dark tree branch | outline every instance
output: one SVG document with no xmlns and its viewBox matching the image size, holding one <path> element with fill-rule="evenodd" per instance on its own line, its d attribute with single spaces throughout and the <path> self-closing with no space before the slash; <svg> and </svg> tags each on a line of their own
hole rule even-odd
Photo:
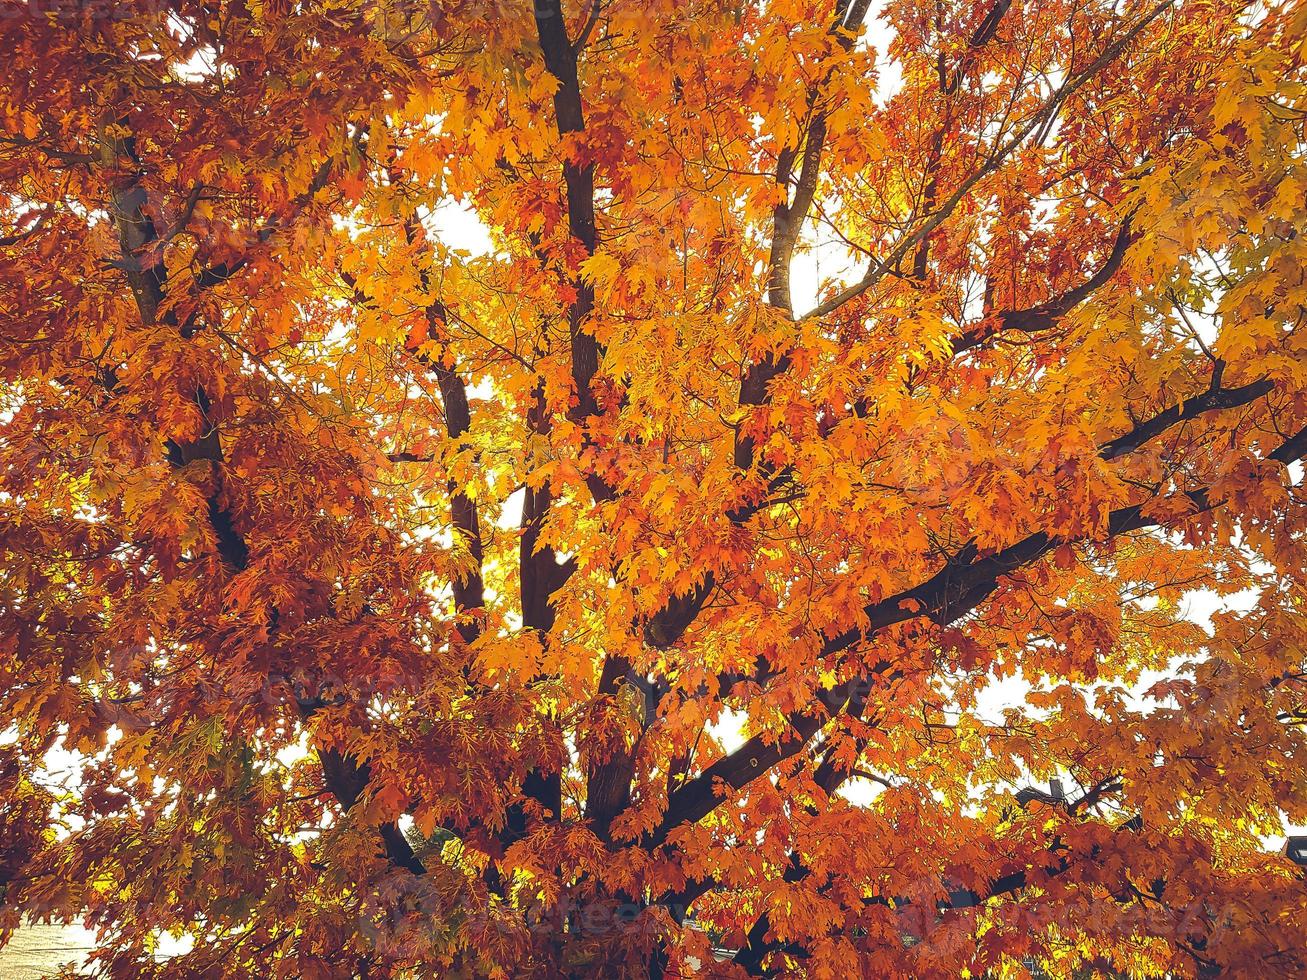
<svg viewBox="0 0 1307 980">
<path fill-rule="evenodd" d="M 1020 310 L 1008 311 L 998 314 L 992 327 L 980 326 L 963 332 L 953 340 L 954 355 L 973 349 L 991 337 L 1008 330 L 1029 333 L 1041 332 L 1055 327 L 1063 316 L 1081 303 L 1111 278 L 1120 266 L 1130 245 L 1138 237 L 1132 232 L 1130 219 L 1126 218 L 1120 227 L 1108 256 L 1096 272 L 1081 283 L 1056 297 L 1036 306 Z"/>
<path fill-rule="evenodd" d="M 548 643 L 555 620 L 555 610 L 550 597 L 570 576 L 571 568 L 559 563 L 554 548 L 539 542 L 553 499 L 550 486 L 547 482 L 538 487 L 525 487 L 520 523 L 519 562 L 518 574 L 523 625 L 537 632 L 543 643 Z M 534 800 L 555 819 L 561 818 L 562 802 L 561 771 L 553 767 L 531 769 L 523 780 L 522 793 L 527 799 Z M 545 395 L 544 381 L 540 378 L 534 390 L 527 420 L 531 432 L 546 436 L 551 427 Z M 520 839 L 529 830 L 526 808 L 515 804 L 510 810 L 504 830 L 505 841 Z"/>
<path fill-rule="evenodd" d="M 236 275 L 250 263 L 252 256 L 247 254 L 227 262 L 210 265 L 201 270 L 195 277 L 195 287 L 202 291 L 221 284 Z M 327 185 L 340 160 L 336 155 L 324 160 L 319 166 L 305 191 L 296 197 L 292 203 L 291 212 L 292 217 L 309 204 Z M 259 245 L 268 242 L 285 223 L 274 215 L 254 233 L 254 244 Z M 366 128 L 358 127 L 350 143 L 350 149 L 356 152 L 366 140 Z"/>
<path fill-rule="evenodd" d="M 622 743 L 605 746 L 606 754 L 587 772 L 585 812 L 597 835 L 607 840 L 611 822 L 630 802 L 635 763 L 635 749 Z M 597 692 L 598 698 L 614 702 L 623 684 L 633 681 L 633 667 L 625 657 L 610 654 L 604 661 Z"/>
<path fill-rule="evenodd" d="M 767 305 L 792 319 L 793 313 L 790 291 L 790 267 L 801 230 L 813 203 L 818 185 L 827 131 L 825 109 L 820 105 L 821 89 L 827 85 L 836 70 L 833 64 L 809 94 L 806 108 L 808 119 L 799 148 L 784 147 L 779 154 L 774 178 L 786 191 L 786 199 L 775 206 L 772 218 L 772 240 L 768 263 Z M 644 632 L 647 643 L 662 650 L 673 645 L 700 613 L 716 587 L 716 577 L 710 569 L 689 592 L 670 596 L 662 608 L 645 622 Z M 791 366 L 788 354 L 768 353 L 745 369 L 737 399 L 740 407 L 760 407 L 770 402 L 769 383 Z M 869 8 L 869 0 L 840 1 L 829 29 L 844 52 L 849 52 Z M 789 478 L 789 471 L 762 467 L 761 474 L 768 484 L 765 492 L 735 507 L 727 514 L 730 521 L 740 527 L 766 506 L 768 496 Z M 737 424 L 732 458 L 736 469 L 745 476 L 755 468 L 755 440 Z M 800 167 L 792 198 L 788 191 L 797 157 Z"/>
<path fill-rule="evenodd" d="M 976 49 L 982 47 L 994 37 L 1001 22 L 1010 7 L 1011 0 L 998 0 L 995 4 L 977 27 L 969 42 L 969 48 Z"/>
<path fill-rule="evenodd" d="M 1010 0 L 998 0 L 970 38 L 968 49 L 950 77 L 947 70 L 942 45 L 938 56 L 937 68 L 940 92 L 944 99 L 944 117 L 932 136 L 929 156 L 926 166 L 926 180 L 923 188 L 921 210 L 928 212 L 935 209 L 938 198 L 939 176 L 945 138 L 952 125 L 953 106 L 949 99 L 957 90 L 973 55 L 993 38 L 1003 17 L 1010 6 Z M 913 278 L 923 281 L 927 272 L 930 248 L 930 236 L 924 236 L 918 245 L 913 266 Z M 937 16 L 937 30 L 942 28 Z"/>
<path fill-rule="evenodd" d="M 484 585 L 483 574 L 484 552 L 476 503 L 461 484 L 452 479 L 446 484 L 450 499 L 451 522 L 466 546 L 472 559 L 472 569 L 464 575 L 456 576 L 452 583 L 456 614 L 461 618 L 457 629 L 465 642 L 472 643 L 481 633 L 479 621 L 466 618 L 479 615 L 484 606 Z M 435 377 L 441 393 L 447 435 L 454 442 L 460 442 L 469 432 L 471 425 L 470 409 L 465 383 L 454 368 L 447 366 L 437 357 L 430 357 L 419 353 L 419 359 Z M 428 336 L 434 340 L 443 334 L 447 314 L 443 304 L 438 302 L 427 306 Z"/>
<path fill-rule="evenodd" d="M 850 648 L 885 628 L 923 616 L 940 625 L 956 622 L 994 593 L 1003 578 L 1038 560 L 1063 541 L 1041 531 L 983 558 L 971 544 L 924 583 L 863 607 L 862 614 L 867 624 L 825 639 L 820 656 L 825 659 Z M 781 737 L 757 735 L 670 794 L 662 823 L 645 837 L 646 847 L 660 846 L 677 826 L 702 819 L 726 798 L 717 789 L 739 790 L 780 761 L 796 754 L 829 718 L 856 706 L 859 712 L 869 684 L 892 667 L 882 661 L 865 674 L 821 693 L 817 706 L 788 715 L 789 730 Z M 1158 518 L 1144 514 L 1151 500 L 1111 511 L 1107 525 L 1108 538 L 1162 524 Z M 1301 430 L 1268 456 L 1286 465 L 1307 455 L 1307 428 Z M 1215 507 L 1205 488 L 1182 493 L 1193 513 L 1204 512 Z M 1105 453 L 1113 442 L 1099 449 Z"/>
<path fill-rule="evenodd" d="M 131 134 L 119 135 L 117 131 L 126 129 L 125 119 L 106 126 L 103 132 L 101 165 L 116 175 L 110 182 L 112 212 L 123 260 L 119 266 L 127 280 L 143 323 L 163 322 L 188 337 L 189 323 L 181 324 L 171 309 L 159 316 L 166 298 L 168 277 L 157 229 L 147 210 L 147 194 L 141 182 L 140 163 Z M 222 497 L 222 477 L 224 458 L 217 424 L 211 419 L 209 398 L 201 386 L 192 393 L 206 428 L 201 438 L 185 441 L 168 439 L 165 449 L 168 461 L 178 469 L 200 460 L 211 465 L 213 485 L 207 495 L 208 520 L 214 532 L 219 556 L 231 572 L 240 572 L 249 565 L 249 549 Z M 321 755 L 325 783 L 346 812 L 353 806 L 368 778 L 367 767 L 351 755 L 326 749 Z M 390 821 L 377 828 L 386 854 L 394 865 L 419 873 L 424 870 L 396 824 Z M 300 703 L 301 716 L 308 718 L 317 708 Z M 125 175 L 119 164 L 125 160 L 132 165 Z M 151 252 L 155 253 L 147 264 L 139 260 Z"/>
<path fill-rule="evenodd" d="M 768 914 L 764 911 L 755 921 L 747 934 L 745 944 L 738 950 L 733 958 L 733 962 L 744 969 L 749 976 L 764 976 L 764 962 L 769 954 L 780 947 L 779 943 L 769 941 L 768 936 L 771 926 Z M 795 884 L 804 880 L 810 875 L 809 869 L 805 867 L 797 853 L 792 853 L 789 862 L 782 876 L 784 883 Z"/>
<path fill-rule="evenodd" d="M 793 198 L 777 205 L 773 214 L 773 234 L 768 266 L 768 305 L 793 318 L 789 284 L 789 268 L 801 228 L 813 203 L 820 173 L 821 157 L 827 133 L 825 114 L 818 104 L 818 86 L 808 98 L 808 122 L 803 139 L 800 170 Z M 670 597 L 664 606 L 645 623 L 645 640 L 657 648 L 671 647 L 698 616 L 717 586 L 714 574 L 709 570 L 690 592 Z M 769 384 L 791 366 L 788 355 L 769 352 L 760 360 L 749 365 L 742 379 L 738 401 L 742 407 L 759 407 L 769 402 Z M 832 33 L 838 34 L 844 51 L 851 50 L 855 34 L 861 27 L 869 7 L 867 0 L 856 0 L 850 5 L 846 2 L 837 3 Z M 767 496 L 788 478 L 788 470 L 776 472 L 764 467 L 762 473 L 769 483 L 767 492 L 734 508 L 728 517 L 741 526 L 767 505 Z M 755 440 L 737 426 L 733 457 L 736 470 L 748 474 L 755 465 Z M 971 40 L 974 48 L 990 41 L 1009 5 L 1008 0 L 999 0 Z M 786 147 L 778 156 L 776 181 L 788 187 L 798 150 Z M 833 67 L 821 84 L 829 80 Z"/>
<path fill-rule="evenodd" d="M 371 779 L 370 767 L 365 763 L 360 763 L 353 755 L 334 749 L 325 749 L 318 752 L 324 783 L 346 812 L 354 807 Z M 419 875 L 425 873 L 425 868 L 396 822 L 384 822 L 378 828 L 386 855 L 394 866 Z M 304 713 L 305 719 L 313 713 L 311 709 Z"/>
<path fill-rule="evenodd" d="M 804 315 L 803 320 L 821 317 L 830 314 L 875 286 L 887 275 L 898 268 L 903 258 L 947 219 L 966 196 L 986 177 L 997 170 L 1027 139 L 1050 120 L 1067 99 L 1118 58 L 1129 44 L 1154 20 L 1173 5 L 1174 0 L 1162 0 L 1118 38 L 1109 44 L 1097 58 L 1081 72 L 1071 77 L 1003 143 L 994 149 L 984 164 L 963 181 L 933 214 L 907 235 L 882 259 L 873 259 L 860 279 Z"/>
<path fill-rule="evenodd" d="M 476 502 L 463 486 L 451 478 L 446 484 L 450 499 L 451 522 L 466 546 L 472 559 L 472 568 L 467 574 L 455 577 L 451 584 L 456 614 L 460 621 L 456 629 L 466 644 L 474 642 L 481 634 L 480 615 L 484 607 L 484 550 Z M 472 425 L 466 384 L 453 365 L 445 363 L 443 351 L 433 357 L 418 349 L 416 356 L 435 377 L 441 393 L 446 434 L 457 445 L 468 435 Z M 425 311 L 428 339 L 444 346 L 449 310 L 438 300 L 429 304 Z M 419 239 L 419 228 L 415 217 L 411 217 L 404 224 L 405 238 L 412 247 Z M 427 266 L 423 264 L 418 273 L 424 289 L 430 289 L 431 279 Z"/>
<path fill-rule="evenodd" d="M 785 191 L 785 198 L 774 207 L 772 219 L 772 238 L 768 263 L 767 304 L 791 320 L 794 316 L 790 284 L 790 272 L 794 251 L 814 200 L 820 178 L 823 152 L 827 136 L 827 120 L 822 91 L 833 77 L 836 66 L 832 64 L 819 82 L 809 90 L 806 103 L 807 121 L 799 147 L 784 147 L 778 155 L 774 179 Z M 749 364 L 742 379 L 738 401 L 740 406 L 757 407 L 769 402 L 768 386 L 773 379 L 789 369 L 789 355 L 769 352 L 761 360 Z M 845 53 L 851 51 L 856 33 L 861 27 L 869 6 L 865 0 L 857 0 L 852 6 L 838 5 L 830 30 Z M 754 465 L 755 440 L 737 428 L 734 452 L 735 467 L 743 473 L 748 473 Z M 792 196 L 788 192 L 796 159 L 799 169 Z"/>
<path fill-rule="evenodd" d="M 34 222 L 29 226 L 10 235 L 0 237 L 0 247 L 8 247 L 16 244 L 38 233 L 44 226 L 53 212 L 53 204 L 43 209 L 35 218 Z M 26 221 L 31 217 L 32 212 L 30 212 L 19 220 Z"/>
<path fill-rule="evenodd" d="M 1271 381 L 1264 379 L 1237 388 L 1218 388 L 1172 406 L 1135 427 L 1132 431 L 1100 447 L 1100 457 L 1106 461 L 1111 461 L 1134 451 L 1179 423 L 1196 418 L 1208 412 L 1243 406 L 1264 396 L 1275 388 Z"/>
<path fill-rule="evenodd" d="M 565 18 L 559 0 L 539 0 L 533 7 L 540 46 L 546 68 L 560 83 L 553 96 L 558 134 L 563 138 L 586 131 L 578 72 L 577 50 L 568 38 Z M 577 276 L 571 281 L 577 297 L 568 310 L 573 380 L 577 402 L 568 412 L 569 418 L 580 423 L 599 412 L 592 388 L 602 354 L 599 344 L 584 324 L 594 307 L 594 287 Z M 572 237 L 581 243 L 588 255 L 594 254 L 598 244 L 594 196 L 594 163 L 577 159 L 589 151 L 575 144 L 564 146 L 563 176 L 566 191 L 568 226 Z"/>
</svg>

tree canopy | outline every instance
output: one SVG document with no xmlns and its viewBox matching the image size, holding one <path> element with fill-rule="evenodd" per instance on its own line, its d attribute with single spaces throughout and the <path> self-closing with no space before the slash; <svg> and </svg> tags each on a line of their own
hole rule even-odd
<svg viewBox="0 0 1307 980">
<path fill-rule="evenodd" d="M 1293 976 L 1307 971 L 1305 877 L 1267 843 L 1307 816 L 1307 263 L 1307 6 L 1236 0 L 536 0 L 532 3 L 392 0 L 31 0 L 0 22 L 0 581 L 0 931 L 29 917 L 83 918 L 101 933 L 96 965 L 108 977 L 809 976 Z M 160 934 L 182 936 L 189 951 L 157 961 Z"/>
</svg>

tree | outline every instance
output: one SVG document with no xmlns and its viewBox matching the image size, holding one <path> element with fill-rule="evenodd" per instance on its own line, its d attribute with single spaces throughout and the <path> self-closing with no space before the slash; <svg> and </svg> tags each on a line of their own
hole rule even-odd
<svg viewBox="0 0 1307 980">
<path fill-rule="evenodd" d="M 1307 819 L 1307 505 L 1299 460 L 1307 453 L 1306 8 L 1207 0 L 753 3 L 421 4 L 398 0 L 33 3 L 4 8 L 0 227 L 0 628 L 2 928 L 26 916 L 86 919 L 102 931 L 98 965 L 109 976 L 859 976 L 1294 975 L 1307 969 L 1303 876 L 1263 840 Z M 1186 612 L 1193 592 L 1232 599 L 1206 628 Z M 160 932 L 188 937 L 187 954 L 154 962 Z"/>
</svg>

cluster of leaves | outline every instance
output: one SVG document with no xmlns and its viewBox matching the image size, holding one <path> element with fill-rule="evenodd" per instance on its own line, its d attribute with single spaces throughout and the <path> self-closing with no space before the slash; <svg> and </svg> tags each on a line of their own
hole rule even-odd
<svg viewBox="0 0 1307 980">
<path fill-rule="evenodd" d="M 108 977 L 955 975 L 1291 975 L 1307 970 L 1303 876 L 1263 843 L 1307 815 L 1307 510 L 1298 461 L 1307 454 L 1307 9 L 1297 3 L 899 0 L 695 0 L 427 4 L 403 0 L 142 0 L 32 3 L 0 15 L 0 527 L 0 931 L 27 917 L 85 918 L 102 936 L 93 965 Z M 1244 599 L 1203 627 L 1185 614 L 1194 591 Z M 187 953 L 156 959 L 161 934 L 185 937 Z M 1056 776 L 1068 794 L 1015 791 Z"/>
</svg>

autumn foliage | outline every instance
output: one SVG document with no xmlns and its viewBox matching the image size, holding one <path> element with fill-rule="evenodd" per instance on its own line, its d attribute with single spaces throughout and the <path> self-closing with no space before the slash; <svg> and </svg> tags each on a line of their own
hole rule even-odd
<svg viewBox="0 0 1307 980">
<path fill-rule="evenodd" d="M 101 934 L 94 967 L 108 977 L 833 976 L 1307 976 L 1307 884 L 1273 843 L 1307 816 L 1307 224 L 1307 8 L 1232 0 L 535 0 L 5 2 L 0 30 L 0 934 L 27 918 L 84 919 Z M 154 957 L 164 932 L 188 951 Z"/>
</svg>

